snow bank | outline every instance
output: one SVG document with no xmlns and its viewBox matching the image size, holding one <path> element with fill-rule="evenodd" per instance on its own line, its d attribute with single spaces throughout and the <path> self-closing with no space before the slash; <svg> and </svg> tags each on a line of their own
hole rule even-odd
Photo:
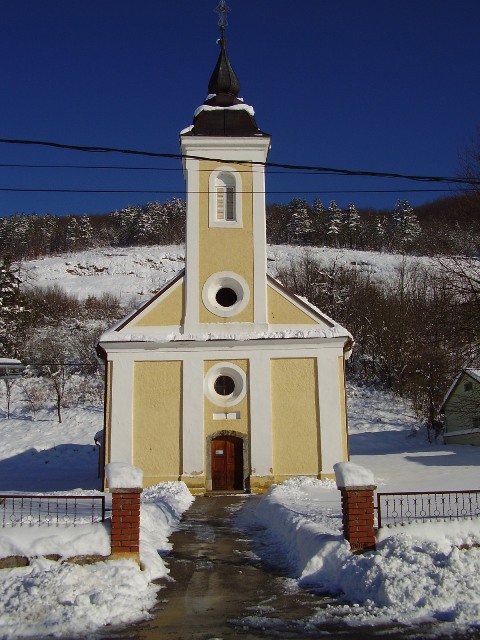
<svg viewBox="0 0 480 640">
<path fill-rule="evenodd" d="M 64 558 L 86 555 L 94 555 L 107 556 L 111 553 L 110 534 L 110 521 L 103 523 L 83 524 L 68 527 L 20 526 L 4 528 L 0 529 L 0 559 L 12 556 L 20 556 L 30 558 L 41 556 L 57 554 Z"/>
<path fill-rule="evenodd" d="M 415 523 L 389 526 L 381 528 L 377 534 L 377 541 L 381 542 L 389 538 L 406 535 L 417 540 L 435 542 L 446 553 L 452 546 L 463 547 L 480 546 L 480 517 L 475 517 L 471 519 L 449 520 L 438 520 L 426 523 Z"/>
<path fill-rule="evenodd" d="M 146 489 L 142 495 L 140 533 L 140 557 L 142 568 L 151 580 L 167 577 L 169 571 L 158 553 L 172 549 L 168 538 L 172 532 L 177 528 L 182 514 L 192 503 L 194 499 L 184 482 L 165 482 Z"/>
<path fill-rule="evenodd" d="M 127 463 L 115 462 L 114 463 L 110 463 L 105 466 L 105 471 L 108 485 L 110 489 L 135 488 L 141 488 L 143 485 L 143 471 Z"/>
<path fill-rule="evenodd" d="M 151 617 L 147 611 L 154 606 L 159 586 L 150 583 L 147 575 L 140 571 L 135 563 L 127 560 L 102 562 L 86 566 L 56 563 L 40 558 L 28 567 L 1 571 L 2 581 L 0 607 L 0 638 L 5 639 L 24 637 L 84 637 L 106 625 L 123 625 Z"/>
<path fill-rule="evenodd" d="M 373 473 L 369 470 L 360 465 L 350 462 L 343 462 L 334 464 L 334 469 L 338 488 L 343 487 L 352 487 L 371 486 L 375 485 L 375 481 Z"/>
<path fill-rule="evenodd" d="M 0 605 L 0 639 L 24 637 L 55 636 L 84 636 L 106 625 L 124 625 L 151 617 L 148 612 L 156 602 L 156 594 L 160 587 L 151 583 L 152 579 L 167 577 L 168 570 L 159 554 L 172 548 L 167 539 L 179 523 L 181 515 L 194 500 L 185 484 L 180 482 L 167 482 L 143 491 L 141 506 L 140 555 L 142 571 L 134 561 L 120 560 L 99 562 L 93 565 L 81 566 L 60 562 L 50 562 L 41 557 L 47 554 L 59 554 L 64 558 L 76 555 L 110 555 L 110 522 L 72 527 L 37 527 L 0 529 L 0 556 L 19 555 L 33 558 L 29 567 L 1 570 Z M 120 478 L 128 477 L 120 473 Z"/>
<path fill-rule="evenodd" d="M 360 556 L 352 554 L 341 533 L 341 513 L 338 490 L 324 482 L 307 478 L 292 480 L 271 488 L 261 501 L 255 511 L 255 524 L 265 527 L 265 535 L 278 556 L 280 547 L 283 556 L 290 558 L 290 570 L 301 586 L 312 586 L 327 593 L 339 594 L 343 605 L 319 609 L 310 620 L 313 624 L 338 622 L 350 624 L 390 624 L 394 622 L 404 624 L 438 621 L 451 624 L 455 629 L 479 626 L 480 616 L 480 585 L 478 579 L 480 568 L 480 547 L 460 551 L 453 543 L 480 541 L 477 537 L 480 524 L 471 522 L 458 522 L 450 529 L 446 524 L 422 525 L 402 531 L 388 529 L 384 534 L 377 550 Z"/>
</svg>

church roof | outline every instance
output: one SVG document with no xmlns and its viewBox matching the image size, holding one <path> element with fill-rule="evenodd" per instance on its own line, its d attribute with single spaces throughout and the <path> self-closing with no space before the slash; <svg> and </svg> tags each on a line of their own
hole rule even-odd
<svg viewBox="0 0 480 640">
<path fill-rule="evenodd" d="M 208 91 L 212 98 L 206 100 L 206 104 L 210 104 L 213 106 L 230 106 L 241 103 L 238 98 L 240 91 L 240 83 L 229 61 L 226 49 L 226 42 L 223 31 L 222 36 L 219 42 L 221 49 L 216 65 L 210 79 L 208 86 Z"/>
<path fill-rule="evenodd" d="M 228 58 L 224 27 L 221 27 L 221 36 L 218 42 L 221 48 L 217 61 L 208 84 L 208 95 L 205 101 L 195 112 L 192 127 L 183 131 L 181 135 L 202 136 L 268 136 L 259 129 L 255 120 L 253 107 L 245 104 L 239 96 L 240 90 L 240 83 Z"/>
</svg>

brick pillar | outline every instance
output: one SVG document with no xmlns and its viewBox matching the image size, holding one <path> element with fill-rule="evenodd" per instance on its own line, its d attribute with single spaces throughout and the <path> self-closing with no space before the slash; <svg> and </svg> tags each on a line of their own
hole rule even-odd
<svg viewBox="0 0 480 640">
<path fill-rule="evenodd" d="M 339 487 L 341 492 L 343 520 L 343 530 L 346 540 L 349 541 L 352 551 L 356 553 L 361 553 L 366 551 L 375 550 L 376 546 L 374 522 L 374 492 L 377 486 L 371 485 L 365 486 Z"/>
<path fill-rule="evenodd" d="M 110 489 L 112 496 L 111 546 L 111 556 L 117 558 L 121 557 L 134 559 L 139 563 L 140 519 L 140 497 L 142 492 L 142 488 L 123 488 L 115 489 Z"/>
</svg>

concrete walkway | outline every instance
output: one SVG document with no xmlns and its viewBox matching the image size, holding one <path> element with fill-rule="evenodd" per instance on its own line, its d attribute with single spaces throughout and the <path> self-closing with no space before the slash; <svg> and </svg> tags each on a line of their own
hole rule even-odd
<svg viewBox="0 0 480 640">
<path fill-rule="evenodd" d="M 252 547 L 252 541 L 243 533 L 234 528 L 233 517 L 241 509 L 254 509 L 260 498 L 253 496 L 216 495 L 211 497 L 198 497 L 183 517 L 181 529 L 172 535 L 173 553 L 166 558 L 173 581 L 161 582 L 166 585 L 158 594 L 159 602 L 152 612 L 154 619 L 125 629 L 101 633 L 94 637 L 143 640 L 223 640 L 235 638 L 254 640 L 269 638 L 299 639 L 320 638 L 358 640 L 388 638 L 389 640 L 430 637 L 435 625 L 415 628 L 350 627 L 346 625 L 326 625 L 322 628 L 308 622 L 316 610 L 329 604 L 336 604 L 334 599 L 313 594 L 297 587 L 295 582 L 262 564 Z"/>
<path fill-rule="evenodd" d="M 266 570 L 252 552 L 250 540 L 232 526 L 232 518 L 240 508 L 253 508 L 260 498 L 253 496 L 218 496 L 198 497 L 183 517 L 181 529 L 172 535 L 173 552 L 166 559 L 173 582 L 163 582 L 167 586 L 158 593 L 159 603 L 152 612 L 155 618 L 151 621 L 109 635 L 109 637 L 154 640 L 202 640 L 236 638 L 253 639 L 271 637 L 272 625 L 274 637 L 305 638 L 304 626 L 301 621 L 319 605 L 319 598 L 305 591 L 289 590 L 291 581 Z"/>
</svg>

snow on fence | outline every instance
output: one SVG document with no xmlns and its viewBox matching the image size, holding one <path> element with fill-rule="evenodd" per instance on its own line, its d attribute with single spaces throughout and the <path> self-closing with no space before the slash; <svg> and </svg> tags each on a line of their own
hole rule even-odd
<svg viewBox="0 0 480 640">
<path fill-rule="evenodd" d="M 395 493 L 377 493 L 377 506 L 378 528 L 415 523 L 423 523 L 432 521 L 469 519 L 480 516 L 480 490 L 465 491 L 419 492 Z"/>
<path fill-rule="evenodd" d="M 90 496 L 86 495 L 77 496 L 69 495 L 24 495 L 0 494 L 0 521 L 2 527 L 31 527 L 35 526 L 58 527 L 74 526 L 82 524 L 101 522 L 105 521 L 105 496 L 101 495 Z"/>
</svg>

